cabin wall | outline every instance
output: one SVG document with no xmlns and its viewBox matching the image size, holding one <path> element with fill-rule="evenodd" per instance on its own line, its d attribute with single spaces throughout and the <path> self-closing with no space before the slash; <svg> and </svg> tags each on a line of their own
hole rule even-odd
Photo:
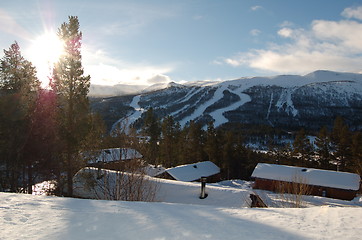
<svg viewBox="0 0 362 240">
<path fill-rule="evenodd" d="M 308 194 L 311 195 L 316 196 L 320 196 L 344 200 L 351 200 L 356 197 L 356 195 L 357 191 L 340 189 L 320 186 L 308 185 Z M 257 178 L 255 178 L 255 182 L 253 188 L 258 189 L 266 190 L 274 192 L 280 192 L 280 187 L 283 183 L 284 184 L 288 182 L 267 179 Z"/>
</svg>

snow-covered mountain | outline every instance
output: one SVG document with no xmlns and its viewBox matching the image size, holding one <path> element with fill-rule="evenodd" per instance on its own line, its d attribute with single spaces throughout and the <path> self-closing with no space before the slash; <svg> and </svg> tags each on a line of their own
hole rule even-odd
<svg viewBox="0 0 362 240">
<path fill-rule="evenodd" d="M 334 119 L 338 116 L 342 116 L 353 129 L 362 129 L 362 74 L 333 72 L 329 71 L 316 71 L 303 76 L 293 75 L 282 75 L 271 77 L 260 77 L 242 78 L 228 81 L 210 82 L 196 82 L 184 84 L 169 84 L 163 89 L 134 96 L 124 96 L 94 100 L 92 107 L 99 110 L 106 119 L 112 119 L 108 123 L 134 124 L 140 118 L 147 109 L 152 107 L 159 118 L 170 115 L 183 126 L 192 120 L 201 123 L 206 126 L 208 122 L 213 121 L 216 127 L 229 123 L 260 124 L 289 129 L 297 129 L 303 127 L 310 129 L 318 129 L 323 126 L 332 126 Z"/>
</svg>

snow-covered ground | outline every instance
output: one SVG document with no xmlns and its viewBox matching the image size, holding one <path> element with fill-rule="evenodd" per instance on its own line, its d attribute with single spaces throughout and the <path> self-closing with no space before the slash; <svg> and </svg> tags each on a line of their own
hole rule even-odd
<svg viewBox="0 0 362 240">
<path fill-rule="evenodd" d="M 0 240 L 15 239 L 134 239 L 140 240 L 145 239 L 188 239 L 215 239 L 220 240 L 239 239 L 361 239 L 362 229 L 360 222 L 362 218 L 362 202 L 360 197 L 352 201 L 345 201 L 311 196 L 305 197 L 306 208 L 287 208 L 279 203 L 280 199 L 277 194 L 260 190 L 254 190 L 272 208 L 248 208 L 245 199 L 252 190 L 250 182 L 238 180 L 231 180 L 213 184 L 206 184 L 209 195 L 206 199 L 199 199 L 199 184 L 167 180 L 160 180 L 163 198 L 155 202 L 131 202 L 81 199 L 8 193 L 0 193 Z"/>
<path fill-rule="evenodd" d="M 153 202 L 154 203 L 90 200 L 5 193 L 0 193 L 0 239 L 4 240 L 11 239 L 122 239 L 170 239 L 174 240 L 181 239 L 238 239 L 360 239 L 362 234 L 362 227 L 360 223 L 362 216 L 362 207 L 334 207 L 328 206 L 305 208 L 269 208 L 261 209 L 239 208 L 225 208 L 210 206 Z"/>
</svg>

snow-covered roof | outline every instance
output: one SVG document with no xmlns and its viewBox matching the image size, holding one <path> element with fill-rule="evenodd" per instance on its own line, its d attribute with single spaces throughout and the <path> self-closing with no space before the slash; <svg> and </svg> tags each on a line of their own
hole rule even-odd
<svg viewBox="0 0 362 240">
<path fill-rule="evenodd" d="M 146 175 L 153 177 L 157 176 L 161 174 L 166 170 L 165 168 L 161 166 L 148 165 L 143 169 Z"/>
<path fill-rule="evenodd" d="M 137 150 L 129 148 L 111 148 L 109 149 L 102 149 L 101 152 L 97 158 L 91 160 L 89 163 L 106 162 L 110 162 L 124 160 L 138 159 L 143 157 Z"/>
<path fill-rule="evenodd" d="M 360 186 L 360 177 L 358 174 L 317 169 L 291 166 L 271 164 L 259 163 L 254 170 L 251 177 L 275 180 L 291 182 L 299 182 L 309 184 L 309 185 L 320 186 L 349 190 L 358 190 Z"/>
<path fill-rule="evenodd" d="M 185 165 L 183 165 L 172 168 L 166 170 L 171 176 L 177 180 L 181 181 L 185 181 L 188 182 L 197 180 L 201 178 L 202 177 L 208 177 L 219 173 L 220 172 L 220 168 L 210 161 L 203 161 L 205 162 L 201 162 Z"/>
</svg>

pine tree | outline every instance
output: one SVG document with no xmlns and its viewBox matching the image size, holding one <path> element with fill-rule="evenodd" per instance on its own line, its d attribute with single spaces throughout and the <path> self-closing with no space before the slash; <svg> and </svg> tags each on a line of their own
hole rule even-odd
<svg viewBox="0 0 362 240">
<path fill-rule="evenodd" d="M 229 179 L 233 176 L 233 167 L 235 147 L 234 146 L 234 136 L 232 132 L 230 131 L 226 131 L 228 132 L 224 132 L 223 138 L 222 153 L 222 163 L 221 168 L 225 170 L 226 178 Z"/>
<path fill-rule="evenodd" d="M 346 170 L 347 166 L 349 163 L 351 156 L 351 134 L 349 130 L 347 125 L 344 125 L 340 133 L 339 140 L 338 138 L 338 143 L 336 146 L 336 150 L 335 155 L 339 162 L 339 166 L 341 167 L 341 170 Z"/>
<path fill-rule="evenodd" d="M 335 153 L 334 151 L 334 156 L 335 158 L 338 162 L 338 169 L 341 170 L 345 170 L 345 169 L 350 158 L 351 152 L 350 145 L 351 147 L 351 138 L 349 129 L 347 125 L 346 125 L 341 117 L 337 117 L 335 121 L 332 133 L 332 137 Z"/>
<path fill-rule="evenodd" d="M 179 127 L 174 120 L 172 116 L 168 116 L 163 119 L 163 121 L 161 127 L 161 133 L 162 137 L 160 141 L 160 151 L 161 157 L 160 155 L 162 165 L 166 167 L 176 166 L 178 164 L 177 157 L 177 148 L 179 131 L 180 131 Z"/>
<path fill-rule="evenodd" d="M 28 187 L 28 193 L 32 194 L 32 187 L 35 177 L 43 177 L 46 179 L 51 179 L 55 176 L 57 171 L 59 171 L 59 166 L 56 160 L 58 153 L 57 135 L 56 108 L 56 97 L 53 91 L 44 89 L 40 89 L 34 111 L 29 125 L 31 130 L 30 131 L 29 136 L 24 148 L 24 153 L 26 157 L 25 161 L 27 169 Z"/>
<path fill-rule="evenodd" d="M 8 93 L 14 93 L 21 94 L 25 97 L 32 97 L 28 95 L 36 91 L 40 88 L 40 83 L 36 76 L 36 68 L 32 64 L 32 63 L 25 59 L 20 52 L 20 48 L 17 42 L 16 42 L 10 46 L 9 50 L 4 50 L 4 56 L 1 60 L 0 71 L 0 89 L 4 90 Z"/>
<path fill-rule="evenodd" d="M 188 150 L 191 155 L 187 160 L 188 163 L 199 162 L 204 161 L 205 159 L 205 154 L 203 146 L 204 142 L 203 137 L 204 139 L 204 133 L 201 127 L 201 125 L 193 121 L 191 121 L 189 127 L 188 126 L 187 140 Z"/>
<path fill-rule="evenodd" d="M 144 122 L 143 130 L 143 133 L 149 137 L 149 142 L 148 140 L 147 147 L 145 157 L 148 162 L 154 164 L 160 164 L 159 159 L 159 144 L 158 146 L 160 135 L 160 124 L 154 113 L 153 108 L 151 108 L 147 110 Z"/>
<path fill-rule="evenodd" d="M 209 122 L 208 125 L 206 134 L 205 151 L 207 153 L 209 161 L 211 161 L 215 163 L 216 165 L 220 165 L 221 163 L 221 158 L 220 154 L 219 143 L 217 133 L 217 131 L 215 130 L 213 122 Z"/>
<path fill-rule="evenodd" d="M 362 175 L 362 134 L 361 132 L 357 132 L 353 134 L 352 139 L 351 151 L 352 153 L 351 160 L 352 158 L 351 165 L 350 167 L 349 165 L 349 170 L 353 170 L 352 171 L 357 173 L 360 175 Z"/>
<path fill-rule="evenodd" d="M 295 154 L 300 154 L 300 157 L 303 162 L 308 165 L 311 156 L 312 150 L 312 146 L 308 138 L 307 137 L 304 129 L 301 129 L 297 134 L 293 143 L 294 151 Z"/>
<path fill-rule="evenodd" d="M 319 157 L 320 163 L 322 168 L 328 169 L 329 165 L 329 161 L 331 160 L 330 151 L 330 147 L 331 143 L 326 125 L 325 127 L 322 127 L 316 139 L 315 143 L 317 147 L 317 152 Z"/>
<path fill-rule="evenodd" d="M 63 142 L 64 146 L 64 167 L 67 174 L 67 194 L 71 196 L 73 192 L 73 188 L 72 177 L 81 164 L 79 154 L 81 149 L 84 145 L 84 142 L 90 130 L 90 118 L 89 101 L 87 96 L 90 84 L 90 76 L 84 76 L 84 71 L 82 65 L 81 47 L 82 41 L 82 33 L 79 28 L 79 24 L 78 17 L 70 16 L 67 23 L 63 23 L 58 30 L 58 37 L 64 42 L 64 53 L 55 65 L 54 69 L 52 86 L 58 97 L 57 105 L 59 110 L 60 132 L 60 138 Z"/>
<path fill-rule="evenodd" d="M 7 179 L 5 185 L 8 185 L 12 191 L 16 191 L 19 185 L 20 174 L 22 176 L 24 188 L 26 184 L 25 182 L 26 162 L 30 159 L 24 151 L 24 148 L 27 142 L 30 141 L 31 121 L 35 106 L 36 100 L 40 85 L 39 81 L 36 76 L 36 69 L 31 63 L 22 56 L 19 45 L 16 42 L 10 46 L 9 50 L 4 50 L 4 56 L 0 62 L 0 139 L 1 144 L 0 149 L 0 156 L 6 167 L 6 171 Z"/>
</svg>

